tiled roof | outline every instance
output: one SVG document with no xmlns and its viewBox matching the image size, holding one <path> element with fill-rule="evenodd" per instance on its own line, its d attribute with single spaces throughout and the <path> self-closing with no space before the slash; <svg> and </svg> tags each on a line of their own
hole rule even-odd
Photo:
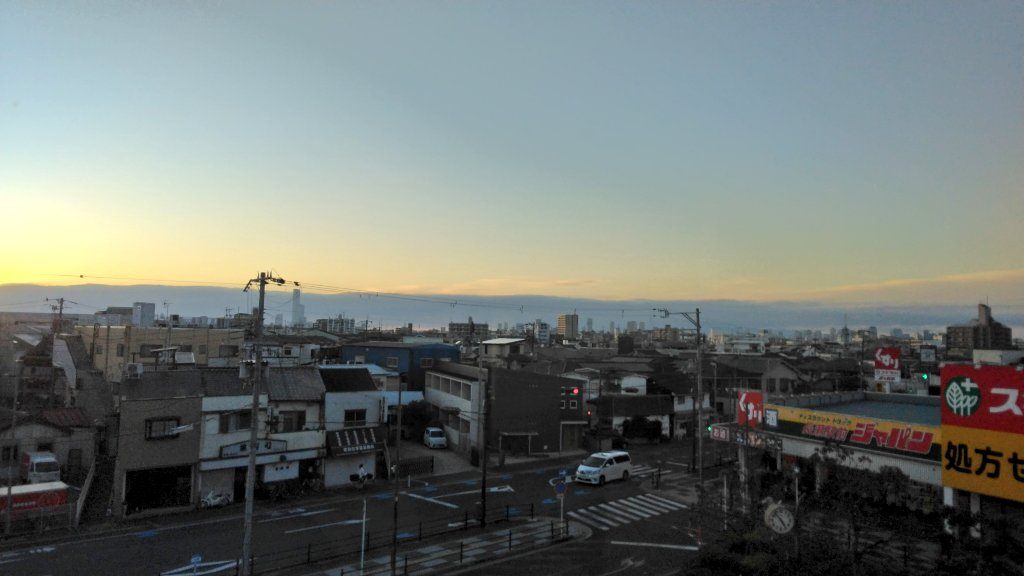
<svg viewBox="0 0 1024 576">
<path fill-rule="evenodd" d="M 90 427 L 91 424 L 84 412 L 79 408 L 71 408 L 66 407 L 45 410 L 41 412 L 40 417 L 44 420 L 60 427 Z"/>
</svg>

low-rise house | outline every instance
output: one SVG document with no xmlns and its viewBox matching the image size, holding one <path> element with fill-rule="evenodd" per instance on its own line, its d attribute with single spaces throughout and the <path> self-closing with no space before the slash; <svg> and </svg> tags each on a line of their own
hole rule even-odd
<svg viewBox="0 0 1024 576">
<path fill-rule="evenodd" d="M 145 513 L 189 509 L 198 502 L 195 486 L 202 428 L 201 412 L 203 395 L 202 383 L 195 371 L 163 371 L 146 373 L 125 380 L 120 387 L 119 421 L 117 435 L 117 455 L 113 486 L 113 513 L 119 517 Z"/>
<path fill-rule="evenodd" d="M 11 430 L 13 412 L 7 408 L 0 411 L 0 484 L 6 484 L 9 473 L 19 483 L 20 455 L 27 452 L 49 452 L 54 454 L 61 466 L 61 479 L 72 485 L 81 485 L 95 457 L 96 434 L 94 428 L 82 410 L 74 408 L 54 408 L 31 413 L 19 412 L 14 420 L 14 431 Z"/>
<path fill-rule="evenodd" d="M 674 412 L 673 398 L 669 395 L 648 395 L 644 396 L 617 394 L 606 394 L 591 401 L 599 428 L 611 428 L 622 434 L 623 430 L 623 423 L 628 419 L 645 418 L 650 421 L 657 421 L 661 423 L 662 434 L 667 436 L 672 428 L 672 416 Z"/>
<path fill-rule="evenodd" d="M 326 391 L 324 401 L 327 455 L 324 464 L 324 482 L 326 487 L 344 486 L 358 479 L 359 466 L 363 465 L 365 472 L 379 477 L 386 469 L 386 450 L 387 430 L 382 424 L 383 402 L 383 393 L 377 388 L 366 369 L 357 370 L 322 367 L 320 371 Z"/>
</svg>

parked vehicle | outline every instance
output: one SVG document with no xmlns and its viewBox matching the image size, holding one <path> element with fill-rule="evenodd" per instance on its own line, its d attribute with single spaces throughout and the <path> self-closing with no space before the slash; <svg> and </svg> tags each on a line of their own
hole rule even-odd
<svg viewBox="0 0 1024 576">
<path fill-rule="evenodd" d="M 66 505 L 68 501 L 68 486 L 61 481 L 50 482 L 20 485 L 11 487 L 11 496 L 15 519 L 28 513 L 33 515 L 66 513 Z M 7 487 L 0 487 L 0 517 L 7 514 Z"/>
<path fill-rule="evenodd" d="M 604 485 L 606 481 L 615 480 L 628 480 L 632 470 L 631 458 L 628 452 L 622 451 L 611 451 L 594 453 L 584 460 L 577 469 L 575 476 L 576 482 Z"/>
<path fill-rule="evenodd" d="M 441 428 L 433 427 L 429 427 L 424 431 L 423 440 L 424 445 L 430 448 L 447 448 L 447 440 L 444 432 Z"/>
<path fill-rule="evenodd" d="M 28 484 L 33 484 L 49 482 L 59 482 L 61 479 L 61 474 L 60 465 L 54 454 L 47 452 L 23 452 L 21 456 L 20 467 L 20 476 L 22 481 Z"/>
<path fill-rule="evenodd" d="M 200 502 L 200 508 L 216 508 L 226 506 L 232 502 L 232 498 L 225 493 L 215 492 L 212 490 L 202 498 Z"/>
</svg>

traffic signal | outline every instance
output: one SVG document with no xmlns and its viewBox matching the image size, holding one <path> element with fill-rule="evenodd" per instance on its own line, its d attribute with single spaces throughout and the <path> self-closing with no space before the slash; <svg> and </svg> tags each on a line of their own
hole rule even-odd
<svg viewBox="0 0 1024 576">
<path fill-rule="evenodd" d="M 929 380 L 929 374 L 927 373 L 923 373 L 922 376 L 922 380 L 926 382 Z"/>
<path fill-rule="evenodd" d="M 574 396 L 579 394 L 579 389 L 578 387 L 574 387 L 573 389 L 572 387 L 572 395 L 574 395 Z"/>
</svg>

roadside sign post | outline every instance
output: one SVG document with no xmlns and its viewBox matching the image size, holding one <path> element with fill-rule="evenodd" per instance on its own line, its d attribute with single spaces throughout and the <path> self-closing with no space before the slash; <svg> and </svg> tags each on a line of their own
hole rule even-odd
<svg viewBox="0 0 1024 576">
<path fill-rule="evenodd" d="M 559 480 L 555 485 L 556 498 L 558 498 L 560 506 L 560 522 L 564 527 L 564 507 L 566 488 L 564 470 L 561 470 L 562 474 Z"/>
<path fill-rule="evenodd" d="M 199 565 L 202 563 L 202 556 L 198 554 L 194 554 L 190 560 L 192 567 L 192 572 L 193 576 L 197 575 Z"/>
</svg>

